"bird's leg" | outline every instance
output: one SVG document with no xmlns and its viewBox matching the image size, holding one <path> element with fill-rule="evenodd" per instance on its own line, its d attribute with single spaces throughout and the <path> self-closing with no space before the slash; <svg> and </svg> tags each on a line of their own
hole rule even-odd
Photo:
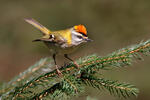
<svg viewBox="0 0 150 100">
<path fill-rule="evenodd" d="M 55 65 L 56 70 L 58 75 L 61 76 L 62 74 L 58 67 L 57 63 L 56 62 L 56 54 L 53 54 L 53 57 Z"/>
<path fill-rule="evenodd" d="M 79 68 L 79 65 L 75 62 L 77 61 L 72 60 L 70 57 L 69 58 L 67 54 L 64 54 L 64 57 L 68 59 L 74 63 L 77 68 Z"/>
</svg>

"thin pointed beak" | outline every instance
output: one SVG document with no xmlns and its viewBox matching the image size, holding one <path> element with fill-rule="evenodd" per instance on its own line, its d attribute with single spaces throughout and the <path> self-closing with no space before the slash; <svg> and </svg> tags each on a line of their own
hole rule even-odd
<svg viewBox="0 0 150 100">
<path fill-rule="evenodd" d="M 90 42 L 94 41 L 88 38 L 85 38 L 87 39 L 83 39 L 88 42 Z"/>
</svg>

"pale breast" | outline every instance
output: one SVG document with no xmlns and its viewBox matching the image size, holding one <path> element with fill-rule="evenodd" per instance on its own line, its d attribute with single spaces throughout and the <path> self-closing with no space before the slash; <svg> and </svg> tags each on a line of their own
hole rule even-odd
<svg viewBox="0 0 150 100">
<path fill-rule="evenodd" d="M 73 53 L 78 47 L 80 47 L 80 45 L 78 46 L 74 46 L 64 47 L 62 46 L 66 44 L 59 45 L 55 43 L 48 42 L 44 42 L 47 46 L 52 54 L 56 54 L 61 55 Z"/>
</svg>

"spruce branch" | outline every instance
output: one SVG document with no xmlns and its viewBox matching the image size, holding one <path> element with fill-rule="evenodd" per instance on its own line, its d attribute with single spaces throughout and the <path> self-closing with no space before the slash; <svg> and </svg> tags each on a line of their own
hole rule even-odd
<svg viewBox="0 0 150 100">
<path fill-rule="evenodd" d="M 25 71 L 21 73 L 17 76 L 11 80 L 11 81 L 6 84 L 3 84 L 3 89 L 0 90 L 0 94 L 6 93 L 7 95 L 7 92 L 10 93 L 8 92 L 13 91 L 16 86 L 18 86 L 23 85 L 39 75 L 39 76 L 46 72 L 53 70 L 47 65 L 50 63 L 50 59 L 49 58 L 45 58 L 43 59 L 42 59 L 35 64 L 36 65 L 31 66 Z"/>
<path fill-rule="evenodd" d="M 100 73 L 99 72 L 98 70 L 102 70 L 115 68 L 119 68 L 131 65 L 135 58 L 141 60 L 143 59 L 141 54 L 148 55 L 149 55 L 150 49 L 150 40 L 149 40 L 145 42 L 141 42 L 140 44 L 130 46 L 126 48 L 121 49 L 110 54 L 106 56 L 102 57 L 96 55 L 92 55 L 82 58 L 80 58 L 77 62 L 81 68 L 77 69 L 73 63 L 69 64 L 60 68 L 61 73 L 62 71 L 63 77 L 58 77 L 56 70 L 48 69 L 49 67 L 53 67 L 53 65 L 51 61 L 51 59 L 46 58 L 41 60 L 33 66 L 32 66 L 24 72 L 22 73 L 7 84 L 1 88 L 0 92 L 2 100 L 3 99 L 12 99 L 16 100 L 21 99 L 31 99 L 40 100 L 44 98 L 49 98 L 54 99 L 63 98 L 65 99 L 77 95 L 83 91 L 84 91 L 84 87 L 87 85 L 95 88 L 108 90 L 110 93 L 117 96 L 126 98 L 132 96 L 137 96 L 138 92 L 139 92 L 137 88 L 133 85 L 125 83 L 121 83 L 117 81 L 107 80 L 105 78 L 97 77 L 95 76 Z"/>
<path fill-rule="evenodd" d="M 136 95 L 140 92 L 139 91 L 135 86 L 128 83 L 121 83 L 117 81 L 107 80 L 104 78 L 98 78 L 92 75 L 85 75 L 81 77 L 81 78 L 85 85 L 86 85 L 96 88 L 100 90 L 104 90 L 105 89 L 109 91 L 111 95 L 119 96 L 119 97 L 123 96 L 125 98 L 132 96 L 138 96 Z"/>
<path fill-rule="evenodd" d="M 81 85 L 82 85 L 80 79 L 76 78 L 72 76 L 63 76 L 65 77 L 61 82 L 56 84 L 52 87 L 51 87 L 46 90 L 45 90 L 39 94 L 35 95 L 32 99 L 37 100 L 39 100 L 43 98 L 49 98 L 53 99 L 55 98 L 56 100 L 58 99 L 65 100 L 70 98 L 70 96 L 75 96 L 79 93 L 82 92 L 83 88 Z"/>
</svg>

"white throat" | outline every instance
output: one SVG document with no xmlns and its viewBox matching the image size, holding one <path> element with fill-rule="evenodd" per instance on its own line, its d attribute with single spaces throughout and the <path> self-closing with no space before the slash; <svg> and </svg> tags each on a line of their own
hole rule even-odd
<svg viewBox="0 0 150 100">
<path fill-rule="evenodd" d="M 82 35 L 74 30 L 73 29 L 71 33 L 72 35 L 72 45 L 78 45 L 82 43 L 84 41 L 82 39 L 77 36 L 81 36 Z"/>
</svg>

